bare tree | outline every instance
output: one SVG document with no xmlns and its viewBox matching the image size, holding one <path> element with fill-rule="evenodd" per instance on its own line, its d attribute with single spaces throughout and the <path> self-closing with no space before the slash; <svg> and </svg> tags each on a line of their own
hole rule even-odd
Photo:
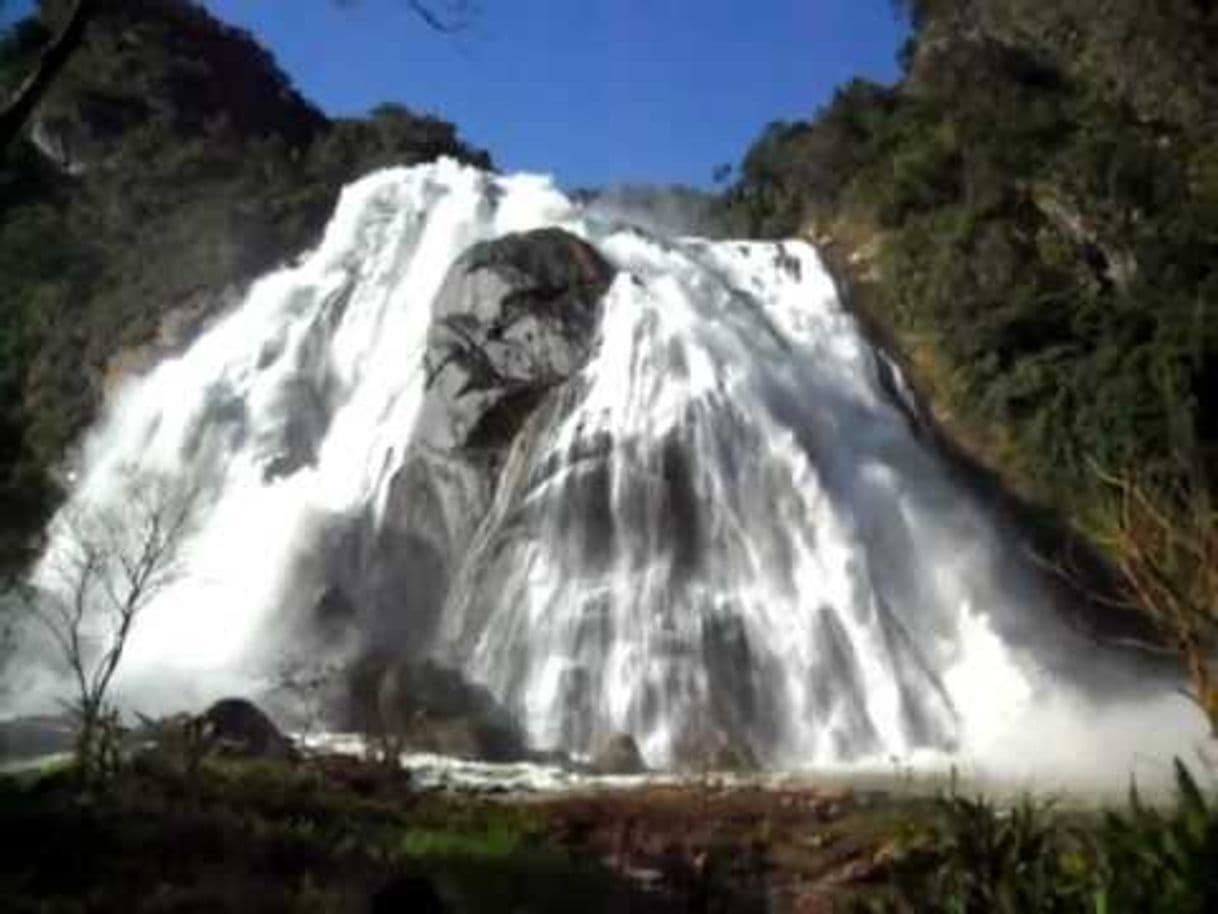
<svg viewBox="0 0 1218 914">
<path fill-rule="evenodd" d="M 113 750 L 110 725 L 117 720 L 107 703 L 108 691 L 140 613 L 178 576 L 180 547 L 191 526 L 198 493 L 160 477 L 127 470 L 119 496 L 107 507 L 67 508 L 58 520 L 40 586 L 24 602 L 48 633 L 74 682 L 75 696 L 72 708 L 78 717 L 77 761 L 86 782 L 105 772 Z"/>
<path fill-rule="evenodd" d="M 1190 695 L 1205 715 L 1214 736 L 1218 738 L 1218 666 L 1214 652 L 1218 639 L 1218 515 L 1204 482 L 1192 478 L 1170 491 L 1156 490 L 1140 482 L 1134 474 L 1117 475 L 1095 470 L 1114 495 L 1114 510 L 1103 539 L 1116 559 L 1126 586 L 1136 605 L 1149 613 L 1183 660 L 1190 682 Z"/>
<path fill-rule="evenodd" d="M 16 598 L 20 593 L 14 584 L 12 588 L 0 588 L 0 614 L 0 697 L 6 693 L 6 685 L 5 676 L 9 661 L 15 653 L 16 635 L 14 613 L 8 605 L 9 598 L 13 598 L 14 603 L 18 602 Z"/>
<path fill-rule="evenodd" d="M 1067 561 L 1039 559 L 1042 565 L 1068 582 L 1078 593 L 1088 593 L 1101 604 L 1146 613 L 1169 648 L 1182 661 L 1189 680 L 1187 694 L 1203 713 L 1214 737 L 1218 738 L 1218 518 L 1218 513 L 1205 482 L 1196 473 L 1188 474 L 1171 487 L 1146 483 L 1136 471 L 1113 473 L 1092 462 L 1092 470 L 1107 491 L 1105 509 L 1088 533 L 1114 561 L 1123 593 L 1115 597 L 1096 593 Z"/>
<path fill-rule="evenodd" d="M 288 660 L 281 664 L 273 678 L 271 691 L 283 696 L 289 704 L 289 712 L 297 720 L 296 738 L 306 744 L 323 720 L 328 706 L 332 703 L 335 687 L 344 668 L 341 663 L 297 658 Z"/>
</svg>

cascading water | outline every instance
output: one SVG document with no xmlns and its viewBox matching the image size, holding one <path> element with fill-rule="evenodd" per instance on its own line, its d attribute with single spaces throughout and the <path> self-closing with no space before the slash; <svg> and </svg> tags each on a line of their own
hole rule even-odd
<svg viewBox="0 0 1218 914">
<path fill-rule="evenodd" d="M 1135 672 L 1058 621 L 1013 541 L 1001 533 L 922 441 L 896 371 L 862 337 L 809 245 L 654 238 L 575 207 L 541 177 L 495 177 L 443 160 L 431 166 L 379 172 L 348 188 L 318 250 L 254 285 L 244 301 L 182 352 L 123 390 L 84 447 L 74 503 L 106 503 L 131 466 L 188 480 L 205 492 L 201 523 L 184 550 L 186 574 L 147 610 L 131 640 L 119 686 L 148 710 L 219 695 L 274 667 L 334 572 L 334 554 L 352 555 L 346 573 L 380 581 L 374 598 L 365 583 L 348 588 L 348 603 L 377 602 L 376 622 L 354 606 L 353 650 L 370 641 L 439 657 L 484 686 L 517 718 L 535 745 L 585 752 L 608 734 L 631 733 L 651 764 L 668 765 L 726 746 L 773 766 L 804 766 L 933 754 L 985 757 L 1007 752 L 1055 706 L 1092 707 L 1093 695 L 1133 687 Z M 446 291 L 459 256 L 483 241 L 554 226 L 590 244 L 611 267 L 586 348 L 547 381 L 482 488 L 432 472 L 424 486 L 405 470 L 438 451 L 425 429 L 437 366 L 428 362 L 442 309 L 454 328 L 467 318 Z M 419 539 L 383 536 L 423 502 L 445 532 L 432 560 Z M 1181 703 L 1154 694 L 1142 706 L 1179 721 Z M 449 392 L 452 403 L 478 392 L 469 379 Z"/>
</svg>

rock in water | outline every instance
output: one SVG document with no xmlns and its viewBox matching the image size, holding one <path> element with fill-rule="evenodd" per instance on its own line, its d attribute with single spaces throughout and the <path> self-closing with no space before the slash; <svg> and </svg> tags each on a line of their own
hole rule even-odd
<svg viewBox="0 0 1218 914">
<path fill-rule="evenodd" d="M 501 708 L 487 690 L 470 683 L 458 672 L 427 661 L 416 663 L 403 661 L 392 664 L 381 673 L 376 697 L 376 724 L 401 737 L 403 749 L 430 752 L 462 758 L 501 762 L 521 760 L 528 756 L 524 737 L 510 715 Z"/>
<path fill-rule="evenodd" d="M 291 741 L 283 735 L 267 715 L 249 700 L 238 698 L 229 698 L 213 703 L 200 718 L 210 729 L 210 738 L 219 752 L 246 757 L 283 760 L 294 757 L 295 749 Z"/>
<path fill-rule="evenodd" d="M 591 764 L 593 771 L 599 774 L 609 774 L 624 775 L 645 773 L 647 769 L 635 740 L 630 734 L 614 734 L 603 742 L 593 756 Z"/>
</svg>

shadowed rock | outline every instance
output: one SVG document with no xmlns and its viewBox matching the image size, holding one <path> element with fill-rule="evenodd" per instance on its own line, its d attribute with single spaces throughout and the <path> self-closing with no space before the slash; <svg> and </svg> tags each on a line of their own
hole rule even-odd
<svg viewBox="0 0 1218 914">
<path fill-rule="evenodd" d="M 594 754 L 591 765 L 593 771 L 599 774 L 636 774 L 645 773 L 647 769 L 634 738 L 628 734 L 616 734 L 607 738 Z"/>
<path fill-rule="evenodd" d="M 378 617 L 372 628 L 379 633 L 400 632 L 404 637 L 392 646 L 419 651 L 427 646 L 453 577 L 481 520 L 486 516 L 508 454 L 522 427 L 590 358 L 598 331 L 601 299 L 615 271 L 593 247 L 565 231 L 545 228 L 475 245 L 454 263 L 434 303 L 425 359 L 427 386 L 409 455 L 394 477 L 378 541 L 393 545 L 392 550 L 372 549 L 379 563 L 411 563 L 409 586 L 368 597 Z"/>
<path fill-rule="evenodd" d="M 283 735 L 267 715 L 250 701 L 238 698 L 222 699 L 213 705 L 200 717 L 210 729 L 210 736 L 218 750 L 224 753 L 246 757 L 277 759 L 293 758 L 296 750 L 290 740 Z"/>
<path fill-rule="evenodd" d="M 403 750 L 436 753 L 453 757 L 503 762 L 520 760 L 529 757 L 525 741 L 515 722 L 485 689 L 467 681 L 459 672 L 429 661 L 415 662 L 404 660 L 389 662 L 369 657 L 355 668 L 351 683 L 351 724 L 358 729 L 373 733 L 386 733 L 398 739 Z"/>
</svg>

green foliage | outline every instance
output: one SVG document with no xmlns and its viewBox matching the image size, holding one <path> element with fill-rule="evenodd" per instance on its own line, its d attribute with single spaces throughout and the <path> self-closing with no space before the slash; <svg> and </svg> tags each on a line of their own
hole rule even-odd
<svg viewBox="0 0 1218 914">
<path fill-rule="evenodd" d="M 1099 838 L 1098 871 L 1101 885 L 1100 898 L 1108 912 L 1141 911 L 1186 912 L 1213 911 L 1218 901 L 1218 812 L 1211 808 L 1187 767 L 1176 761 L 1177 799 L 1175 807 L 1165 812 L 1144 804 L 1134 792 L 1127 812 L 1107 814 Z"/>
<path fill-rule="evenodd" d="M 538 814 L 526 805 L 412 793 L 405 780 L 386 781 L 353 759 L 291 765 L 281 762 L 210 759 L 192 776 L 154 756 L 141 756 L 103 789 L 82 799 L 67 775 L 51 775 L 23 782 L 0 777 L 0 820 L 23 839 L 0 859 L 0 893 L 7 911 L 201 911 L 364 912 L 382 909 L 369 903 L 378 890 L 406 876 L 434 884 L 453 914 L 499 910 L 536 912 L 656 910 L 643 893 L 595 863 L 575 860 L 543 835 Z M 409 901 L 394 910 L 416 910 Z"/>
<path fill-rule="evenodd" d="M 872 905 L 873 909 L 954 914 L 1021 914 L 1025 912 L 1077 912 L 1081 914 L 1199 914 L 1213 910 L 1218 901 L 1218 816 L 1187 769 L 1176 762 L 1177 793 L 1174 804 L 1165 809 L 1144 803 L 1134 790 L 1125 808 L 1097 814 L 1064 812 L 1025 799 L 1009 809 L 984 800 L 951 795 L 939 799 L 932 823 L 906 842 L 893 867 L 889 897 Z"/>
<path fill-rule="evenodd" d="M 1054 912 L 1087 911 L 1093 894 L 1082 858 L 1082 837 L 1052 817 L 1050 808 L 1026 799 L 1011 809 L 1000 809 L 983 800 L 952 796 L 941 801 L 941 820 L 929 851 L 933 863 L 927 868 L 927 896 L 942 899 L 943 911 L 1012 914 L 1025 911 Z"/>
<path fill-rule="evenodd" d="M 403 835 L 400 847 L 402 853 L 409 858 L 442 858 L 465 857 L 477 859 L 488 858 L 503 858 L 520 852 L 524 843 L 524 836 L 517 830 L 504 823 L 497 824 L 477 832 L 456 831 L 451 829 L 411 828 Z"/>
</svg>

